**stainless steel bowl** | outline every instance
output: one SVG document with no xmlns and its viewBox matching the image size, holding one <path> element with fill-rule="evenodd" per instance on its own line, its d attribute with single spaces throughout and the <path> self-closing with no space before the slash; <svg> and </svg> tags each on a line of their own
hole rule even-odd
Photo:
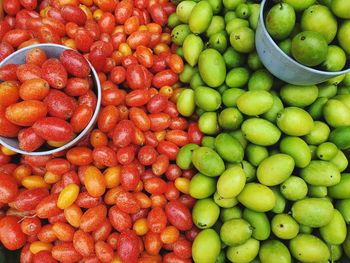
<svg viewBox="0 0 350 263">
<path fill-rule="evenodd" d="M 19 150 L 18 141 L 16 138 L 8 138 L 0 136 L 0 144 L 1 144 L 15 152 L 26 155 L 43 155 L 52 154 L 64 150 L 73 146 L 78 142 L 86 135 L 90 132 L 94 125 L 98 116 L 99 111 L 101 103 L 101 88 L 98 76 L 92 65 L 89 63 L 94 84 L 94 92 L 97 98 L 97 104 L 92 117 L 90 121 L 83 131 L 80 132 L 74 139 L 70 141 L 66 144 L 60 147 L 56 148 L 46 148 L 44 147 L 32 152 L 27 152 L 20 149 Z M 40 48 L 45 51 L 48 58 L 58 58 L 64 50 L 71 49 L 62 45 L 52 44 L 35 44 L 19 50 L 15 52 L 9 56 L 0 63 L 0 67 L 7 64 L 25 64 L 25 58 L 28 51 L 34 48 Z"/>
</svg>

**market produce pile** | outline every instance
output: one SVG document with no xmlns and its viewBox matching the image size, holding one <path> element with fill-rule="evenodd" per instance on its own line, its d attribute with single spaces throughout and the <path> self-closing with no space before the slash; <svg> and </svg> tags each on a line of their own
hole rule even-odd
<svg viewBox="0 0 350 263">
<path fill-rule="evenodd" d="M 68 59 L 76 58 L 85 65 L 87 59 L 97 71 L 102 90 L 101 107 L 94 129 L 72 148 L 50 155 L 19 155 L 2 145 L 0 153 L 0 242 L 7 250 L 20 250 L 20 262 L 29 262 L 182 262 L 213 263 L 229 262 L 348 262 L 350 257 L 350 178 L 347 155 L 350 144 L 350 74 L 341 75 L 318 85 L 298 86 L 282 82 L 265 68 L 255 50 L 255 32 L 258 23 L 261 1 L 230 0 L 186 0 L 175 3 L 162 0 L 4 0 L 5 17 L 0 22 L 0 61 L 19 49 L 40 43 L 62 44 L 78 51 L 69 51 Z M 48 148 L 60 147 L 83 130 L 96 106 L 97 100 L 90 74 L 81 74 L 85 71 L 65 61 L 65 54 L 58 60 L 48 58 L 41 49 L 31 49 L 24 65 L 7 65 L 0 68 L 0 135 L 26 141 L 22 149 L 35 152 L 43 143 Z M 284 52 L 293 49 L 292 36 L 297 36 L 313 18 L 305 18 L 300 28 L 294 24 L 310 10 L 322 9 L 336 18 L 340 29 L 349 22 L 350 7 L 348 0 L 316 1 L 285 0 L 268 6 L 266 13 L 270 21 L 294 18 L 281 12 L 296 13 L 295 22 L 276 29 L 289 32 L 277 39 L 267 22 L 268 30 Z M 349 57 L 350 43 L 338 41 L 340 46 L 332 49 L 322 35 L 326 58 L 319 63 L 327 71 L 339 70 L 345 66 L 344 56 L 333 55 L 340 49 Z M 59 126 L 53 122 L 46 133 L 35 123 L 55 117 L 71 126 L 65 137 L 49 137 L 59 134 Z M 47 62 L 54 63 L 61 73 L 47 77 Z M 17 106 L 35 99 L 42 109 Z M 40 142 L 35 145 L 21 132 L 28 131 Z M 80 108 L 89 109 L 80 117 L 73 117 Z M 336 36 L 336 29 L 325 32 Z"/>
</svg>

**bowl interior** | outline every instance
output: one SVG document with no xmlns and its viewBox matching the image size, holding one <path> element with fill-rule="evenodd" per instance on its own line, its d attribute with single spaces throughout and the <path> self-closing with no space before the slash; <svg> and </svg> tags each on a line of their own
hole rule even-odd
<svg viewBox="0 0 350 263">
<path fill-rule="evenodd" d="M 93 127 L 97 118 L 100 107 L 101 101 L 101 88 L 97 73 L 94 69 L 90 63 L 91 74 L 94 84 L 93 90 L 96 95 L 97 99 L 97 104 L 92 117 L 90 121 L 83 131 L 82 131 L 72 140 L 66 144 L 60 147 L 56 148 L 50 148 L 46 146 L 43 146 L 37 150 L 32 152 L 27 152 L 20 149 L 19 148 L 18 142 L 17 138 L 7 138 L 0 135 L 0 143 L 6 147 L 18 153 L 29 155 L 41 155 L 52 154 L 66 149 L 74 145 L 86 135 L 88 135 L 88 133 Z M 0 63 L 0 67 L 7 64 L 25 64 L 25 58 L 28 51 L 34 48 L 39 48 L 45 51 L 48 58 L 58 58 L 64 50 L 71 49 L 62 45 L 52 44 L 35 44 L 19 50 L 15 52 L 5 59 Z"/>
<path fill-rule="evenodd" d="M 270 35 L 267 30 L 265 24 L 265 18 L 269 9 L 274 5 L 276 4 L 274 1 L 270 0 L 263 0 L 261 4 L 261 8 L 260 13 L 259 22 L 261 26 L 264 33 L 274 47 L 274 48 L 278 49 L 282 56 L 286 59 L 288 63 L 301 69 L 305 71 L 305 73 L 309 73 L 308 72 L 321 75 L 323 76 L 327 76 L 330 78 L 334 77 L 350 72 L 350 59 L 348 59 L 342 71 L 332 72 L 324 71 L 321 69 L 309 67 L 302 64 L 298 62 L 292 57 L 289 56 L 283 52 L 275 41 Z"/>
</svg>

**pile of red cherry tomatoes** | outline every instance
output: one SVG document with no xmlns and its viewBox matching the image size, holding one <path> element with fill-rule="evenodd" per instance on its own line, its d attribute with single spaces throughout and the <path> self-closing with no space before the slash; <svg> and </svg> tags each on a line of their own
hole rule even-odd
<svg viewBox="0 0 350 263">
<path fill-rule="evenodd" d="M 181 170 L 176 164 L 175 159 L 180 147 L 189 143 L 199 144 L 203 136 L 194 121 L 180 117 L 176 107 L 176 101 L 182 89 L 178 82 L 178 74 L 182 72 L 184 66 L 181 57 L 175 54 L 176 46 L 171 43 L 170 30 L 166 26 L 168 16 L 175 11 L 175 5 L 167 0 L 26 0 L 4 0 L 5 17 L 0 22 L 0 61 L 16 50 L 38 43 L 51 43 L 62 44 L 78 51 L 88 59 L 97 71 L 102 89 L 101 109 L 94 129 L 74 147 L 53 155 L 35 156 L 21 156 L 2 146 L 0 154 L 0 241 L 7 249 L 14 250 L 21 249 L 21 262 L 131 262 L 191 262 L 191 244 L 199 230 L 192 224 L 191 209 L 195 201 L 188 193 L 190 179 L 195 174 L 194 170 Z M 94 110 L 97 98 L 90 86 L 70 86 L 69 81 L 62 86 L 50 83 L 50 90 L 57 92 L 55 100 L 60 101 L 58 92 L 70 96 L 78 96 L 72 108 L 85 105 Z M 0 68 L 0 80 L 13 82 L 12 92 L 20 92 L 19 66 L 16 70 L 10 67 Z M 8 121 L 2 98 L 7 96 L 7 90 L 0 88 L 0 136 L 7 136 L 4 124 Z M 38 72 L 35 79 L 46 79 L 42 72 Z M 22 97 L 18 95 L 10 104 L 17 104 Z M 62 112 L 47 112 L 46 118 Z M 57 147 L 61 144 L 53 140 L 51 147 Z M 86 76 L 75 76 L 85 83 Z M 10 135 L 19 136 L 20 128 Z M 41 100 L 47 100 L 47 93 Z"/>
</svg>

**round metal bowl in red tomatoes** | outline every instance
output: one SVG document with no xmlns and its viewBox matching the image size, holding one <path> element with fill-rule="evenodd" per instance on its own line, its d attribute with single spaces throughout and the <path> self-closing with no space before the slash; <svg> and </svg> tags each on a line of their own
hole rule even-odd
<svg viewBox="0 0 350 263">
<path fill-rule="evenodd" d="M 97 73 L 91 64 L 78 52 L 61 45 L 53 44 L 36 44 L 19 50 L 9 56 L 0 63 L 0 70 L 2 74 L 0 86 L 0 144 L 18 153 L 29 155 L 44 155 L 56 153 L 69 148 L 85 138 L 93 127 L 98 115 L 101 103 L 101 87 Z"/>
</svg>

